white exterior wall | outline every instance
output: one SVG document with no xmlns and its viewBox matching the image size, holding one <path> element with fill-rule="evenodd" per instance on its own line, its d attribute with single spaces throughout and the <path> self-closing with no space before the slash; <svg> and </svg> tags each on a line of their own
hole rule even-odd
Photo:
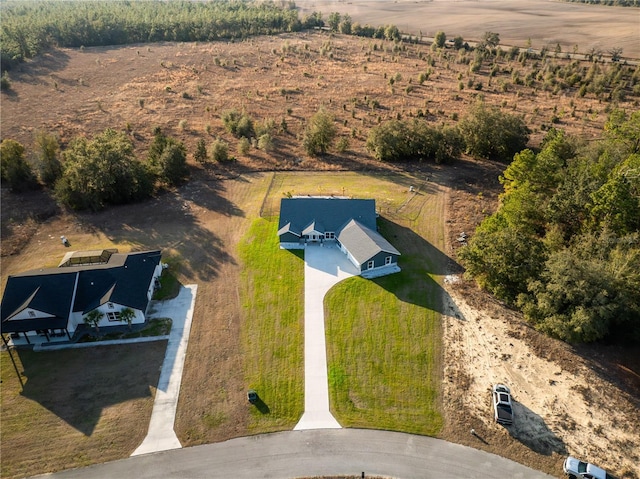
<svg viewBox="0 0 640 479">
<path fill-rule="evenodd" d="M 282 242 L 284 243 L 280 243 L 280 249 L 302 249 L 306 248 L 304 243 L 296 242 Z"/>
<path fill-rule="evenodd" d="M 100 306 L 97 310 L 102 312 L 104 315 L 98 325 L 99 328 L 113 326 L 119 326 L 126 325 L 126 322 L 118 321 L 109 321 L 107 314 L 109 312 L 119 312 L 126 307 L 115 303 L 113 303 L 113 308 L 109 308 L 107 304 Z M 84 315 L 80 312 L 74 312 L 71 317 L 68 324 L 69 325 L 68 330 L 71 335 L 77 329 L 78 325 L 85 324 L 83 319 Z M 137 309 L 131 308 L 135 314 L 132 324 L 137 324 L 144 323 L 145 319 L 145 316 L 143 312 Z"/>
<path fill-rule="evenodd" d="M 18 320 L 33 319 L 37 319 L 53 317 L 53 315 L 31 308 L 26 308 L 24 310 L 14 316 L 10 321 Z M 30 313 L 31 312 L 36 315 L 31 317 Z"/>
</svg>

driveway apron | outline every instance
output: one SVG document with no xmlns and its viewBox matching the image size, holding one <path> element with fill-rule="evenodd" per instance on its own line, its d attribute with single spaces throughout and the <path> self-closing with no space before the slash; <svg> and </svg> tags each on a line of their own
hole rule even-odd
<svg viewBox="0 0 640 479">
<path fill-rule="evenodd" d="M 154 305 L 155 309 L 150 316 L 158 318 L 172 318 L 172 327 L 159 380 L 147 435 L 141 445 L 133 452 L 132 456 L 173 449 L 182 448 L 174 430 L 174 425 L 184 363 L 189 337 L 197 289 L 197 285 L 187 285 L 181 289 L 178 296 L 171 300 L 159 302 Z"/>
<path fill-rule="evenodd" d="M 358 270 L 338 248 L 334 243 L 316 244 L 311 243 L 306 245 L 305 254 L 305 343 L 304 347 L 305 367 L 305 409 L 302 417 L 294 429 L 299 430 L 340 428 L 341 426 L 329 411 L 329 398 L 323 300 L 325 295 L 333 285 L 347 278 L 359 274 Z"/>
</svg>

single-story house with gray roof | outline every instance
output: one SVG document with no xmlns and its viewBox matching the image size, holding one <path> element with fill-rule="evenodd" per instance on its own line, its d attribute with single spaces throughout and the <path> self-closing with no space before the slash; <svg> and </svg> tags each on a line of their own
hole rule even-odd
<svg viewBox="0 0 640 479">
<path fill-rule="evenodd" d="M 339 197 L 294 197 L 281 199 L 278 234 L 281 249 L 303 249 L 309 244 L 336 244 L 340 249 L 358 269 L 363 277 L 371 278 L 401 271 L 397 263 L 400 252 L 377 231 L 377 217 L 374 199 L 354 199 Z"/>
<path fill-rule="evenodd" d="M 67 255 L 59 267 L 33 270 L 9 276 L 0 307 L 0 325 L 2 334 L 11 334 L 18 338 L 21 332 L 29 343 L 29 336 L 45 335 L 48 341 L 51 334 L 69 337 L 84 320 L 84 316 L 91 311 L 98 310 L 104 314 L 98 327 L 120 325 L 120 311 L 129 307 L 135 314 L 132 324 L 143 323 L 146 319 L 147 310 L 158 278 L 162 273 L 161 254 L 159 250 L 121 254 L 114 250 L 78 252 Z"/>
</svg>

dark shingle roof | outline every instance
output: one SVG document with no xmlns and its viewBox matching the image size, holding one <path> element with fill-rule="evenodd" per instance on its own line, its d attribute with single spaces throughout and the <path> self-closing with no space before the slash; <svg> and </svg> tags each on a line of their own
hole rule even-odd
<svg viewBox="0 0 640 479">
<path fill-rule="evenodd" d="M 108 264 L 63 267 L 29 271 L 9 277 L 2 300 L 0 312 L 3 332 L 65 328 L 72 303 L 74 311 L 87 312 L 107 302 L 112 302 L 144 311 L 148 304 L 147 292 L 156 267 L 160 262 L 161 254 L 159 250 L 126 254 L 113 254 Z M 11 317 L 28 307 L 53 315 L 52 318 L 9 321 Z"/>
<path fill-rule="evenodd" d="M 3 333 L 26 330 L 23 326 L 26 320 L 30 329 L 57 329 L 66 327 L 69 313 L 71 309 L 73 294 L 77 273 L 69 272 L 65 274 L 55 275 L 55 279 L 50 276 L 9 276 L 0 307 L 1 329 Z M 27 308 L 31 308 L 52 316 L 48 318 L 42 318 L 19 320 L 11 320 L 15 316 Z"/>
<path fill-rule="evenodd" d="M 376 229 L 376 222 L 375 201 L 371 199 L 354 199 L 323 197 L 299 197 L 295 198 L 283 198 L 281 202 L 278 234 L 289 232 L 300 235 L 311 226 L 322 232 L 338 232 L 350 219 L 355 219 L 362 224 L 374 230 Z"/>
<path fill-rule="evenodd" d="M 107 302 L 112 302 L 144 311 L 148 303 L 147 293 L 153 273 L 160 260 L 160 250 L 140 253 L 131 253 L 127 255 L 123 265 L 115 268 L 107 269 L 100 268 L 81 271 L 74 307 L 74 311 L 87 312 Z"/>
<path fill-rule="evenodd" d="M 385 252 L 396 255 L 400 255 L 399 251 L 394 247 L 383 237 L 376 231 L 370 229 L 354 220 L 351 220 L 341 231 L 338 236 L 338 240 L 349 252 L 359 264 L 362 264 L 381 252 Z"/>
</svg>

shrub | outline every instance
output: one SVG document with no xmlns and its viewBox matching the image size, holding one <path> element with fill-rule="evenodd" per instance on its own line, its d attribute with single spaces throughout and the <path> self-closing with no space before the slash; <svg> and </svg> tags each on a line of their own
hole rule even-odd
<svg viewBox="0 0 640 479">
<path fill-rule="evenodd" d="M 242 137 L 238 142 L 238 144 L 237 149 L 239 154 L 244 155 L 248 154 L 250 150 L 251 145 L 250 141 L 246 138 Z"/>
<path fill-rule="evenodd" d="M 55 194 L 59 201 L 74 209 L 84 209 L 99 210 L 110 204 L 123 204 L 147 198 L 154 192 L 153 176 L 149 170 L 135 158 L 132 144 L 127 135 L 109 128 L 92 140 L 80 137 L 73 140 L 63 154 L 63 174 L 55 184 Z"/>
<path fill-rule="evenodd" d="M 196 150 L 194 153 L 194 158 L 198 163 L 203 164 L 207 162 L 208 156 L 207 154 L 205 140 L 201 138 L 198 141 L 196 145 Z"/>
<path fill-rule="evenodd" d="M 228 151 L 228 143 L 221 139 L 217 139 L 212 142 L 210 150 L 212 159 L 217 162 L 225 162 L 229 160 Z"/>
<path fill-rule="evenodd" d="M 2 91 L 6 91 L 11 89 L 11 84 L 7 71 L 3 72 L 0 78 L 0 90 Z"/>
<path fill-rule="evenodd" d="M 26 161 L 24 155 L 24 148 L 19 142 L 5 138 L 0 145 L 0 176 L 4 184 L 7 185 L 12 192 L 19 192 L 34 188 L 37 185 L 36 180 L 30 165 Z"/>
<path fill-rule="evenodd" d="M 456 158 L 461 154 L 464 144 L 456 128 L 435 128 L 420 120 L 391 120 L 371 129 L 365 146 L 378 160 L 391 162 L 406 161 L 412 160 L 417 161 L 431 160 L 440 163 Z"/>
<path fill-rule="evenodd" d="M 525 148 L 529 138 L 529 130 L 521 117 L 502 112 L 496 107 L 490 108 L 480 101 L 459 123 L 460 132 L 466 145 L 466 151 L 473 156 L 480 158 L 495 159 L 502 161 L 510 161 L 514 154 Z"/>
<path fill-rule="evenodd" d="M 38 132 L 35 136 L 35 156 L 38 173 L 40 180 L 46 185 L 52 187 L 62 174 L 62 166 L 58 157 L 59 147 L 58 139 L 53 135 L 42 132 Z"/>
<path fill-rule="evenodd" d="M 310 156 L 315 156 L 326 153 L 332 144 L 337 132 L 334 122 L 333 116 L 321 107 L 309 121 L 304 133 L 302 142 L 305 150 Z"/>
<path fill-rule="evenodd" d="M 271 151 L 273 148 L 273 139 L 270 133 L 263 133 L 258 139 L 258 148 L 266 152 Z"/>
<path fill-rule="evenodd" d="M 229 132 L 238 138 L 244 137 L 247 138 L 251 138 L 254 133 L 253 121 L 245 112 L 241 113 L 234 109 L 222 112 L 222 120 L 225 127 Z"/>
<path fill-rule="evenodd" d="M 149 164 L 156 176 L 171 185 L 176 185 L 181 183 L 188 175 L 188 168 L 186 162 L 186 149 L 183 143 L 176 140 L 163 134 L 159 128 L 154 128 L 154 139 L 149 149 L 147 158 Z"/>
</svg>

